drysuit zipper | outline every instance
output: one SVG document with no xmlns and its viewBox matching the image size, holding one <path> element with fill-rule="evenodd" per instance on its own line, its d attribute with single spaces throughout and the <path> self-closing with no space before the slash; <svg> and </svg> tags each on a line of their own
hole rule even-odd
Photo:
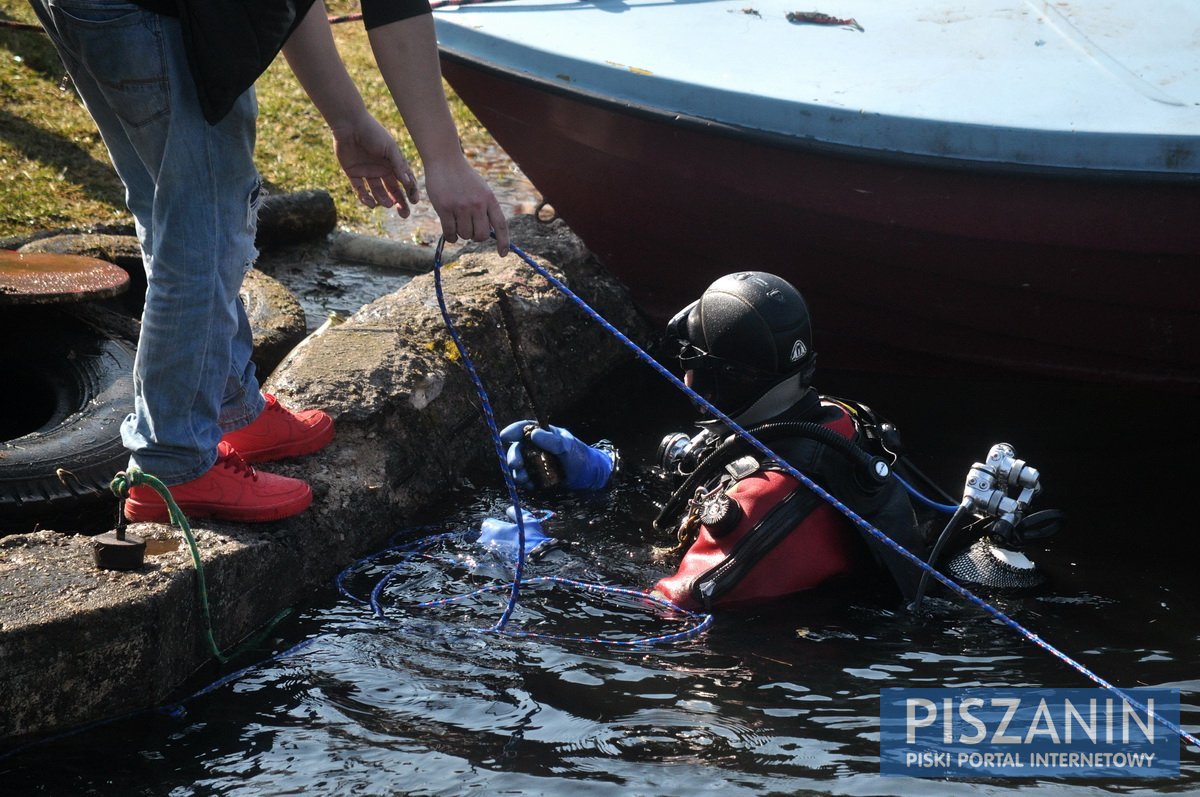
<svg viewBox="0 0 1200 797">
<path fill-rule="evenodd" d="M 729 555 L 722 563 L 707 571 L 696 579 L 692 587 L 692 597 L 709 611 L 713 603 L 733 589 L 748 573 L 756 565 L 813 511 L 819 501 L 815 493 L 800 485 L 775 506 L 735 544 Z"/>
</svg>

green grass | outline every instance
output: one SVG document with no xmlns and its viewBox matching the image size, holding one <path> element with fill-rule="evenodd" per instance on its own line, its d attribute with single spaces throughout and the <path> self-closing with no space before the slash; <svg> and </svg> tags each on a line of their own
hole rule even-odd
<svg viewBox="0 0 1200 797">
<path fill-rule="evenodd" d="M 23 235 L 46 229 L 131 221 L 124 205 L 124 193 L 95 126 L 73 90 L 64 81 L 65 71 L 47 37 L 39 32 L 0 28 L 0 237 Z M 342 226 L 360 229 L 372 227 L 372 212 L 358 204 L 334 158 L 327 128 L 280 57 L 257 83 L 260 110 L 257 164 L 272 193 L 322 188 L 332 193 Z M 358 21 L 334 26 L 338 47 L 370 110 L 396 135 L 406 155 L 419 171 L 415 150 L 374 63 L 364 29 Z M 467 150 L 488 143 L 490 137 L 452 92 L 451 105 Z M 36 18 L 25 0 L 0 0 L 0 19 L 34 23 Z M 326 4 L 331 15 L 357 11 L 358 3 L 332 0 Z"/>
</svg>

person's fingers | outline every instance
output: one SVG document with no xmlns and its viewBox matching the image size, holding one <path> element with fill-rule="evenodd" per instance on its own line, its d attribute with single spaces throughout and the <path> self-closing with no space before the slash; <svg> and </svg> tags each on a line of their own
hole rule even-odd
<svg viewBox="0 0 1200 797">
<path fill-rule="evenodd" d="M 394 203 L 394 201 L 381 177 L 369 177 L 366 181 L 370 191 L 376 203 L 385 207 L 391 207 Z"/>
<path fill-rule="evenodd" d="M 397 176 L 391 172 L 383 176 L 382 179 L 385 189 L 394 202 L 398 203 L 405 201 L 405 190 Z"/>
<path fill-rule="evenodd" d="M 389 197 L 395 205 L 398 215 L 403 218 L 407 218 L 410 214 L 409 204 L 403 187 L 394 174 L 390 173 L 382 177 L 384 185 Z"/>
<path fill-rule="evenodd" d="M 525 470 L 525 465 L 523 457 L 521 452 L 519 443 L 512 443 L 508 449 L 506 456 L 506 464 L 513 470 Z"/>
<path fill-rule="evenodd" d="M 530 437 L 531 441 L 540 448 L 552 454 L 561 455 L 567 449 L 567 442 L 565 438 L 553 432 L 538 427 L 533 430 Z"/>
<path fill-rule="evenodd" d="M 507 222 L 498 202 L 493 199 L 488 208 L 488 216 L 491 228 L 496 238 L 497 253 L 502 257 L 507 255 L 509 251 L 509 235 Z"/>
<path fill-rule="evenodd" d="M 442 233 L 447 243 L 454 243 L 458 240 L 459 234 L 459 230 L 454 216 L 448 214 L 441 216 L 442 226 Z"/>
<path fill-rule="evenodd" d="M 519 441 L 523 435 L 525 427 L 531 425 L 536 425 L 536 421 L 526 419 L 513 422 L 503 428 L 500 432 L 500 439 L 505 442 L 514 443 Z"/>
<path fill-rule="evenodd" d="M 410 168 L 406 164 L 404 169 L 400 173 L 400 180 L 404 187 L 407 193 L 408 200 L 414 203 L 420 201 L 420 191 L 414 174 Z"/>
<path fill-rule="evenodd" d="M 357 177 L 350 177 L 351 185 L 359 199 L 361 203 L 368 207 L 375 207 L 375 201 L 370 192 L 366 182 L 363 178 Z"/>
<path fill-rule="evenodd" d="M 469 240 L 474 240 L 475 236 L 474 227 L 475 229 L 474 219 L 469 211 L 463 210 L 456 217 L 456 226 L 457 234 L 464 239 Z"/>
<path fill-rule="evenodd" d="M 491 236 L 491 227 L 488 220 L 486 208 L 481 208 L 471 214 L 472 226 L 472 240 L 479 242 L 488 240 Z"/>
<path fill-rule="evenodd" d="M 518 486 L 522 487 L 524 489 L 532 489 L 534 486 L 525 469 L 513 470 L 513 477 Z"/>
<path fill-rule="evenodd" d="M 420 193 L 415 176 L 409 164 L 393 139 L 392 145 L 388 148 L 386 155 L 392 169 L 393 174 L 398 178 L 406 193 L 409 203 L 415 203 L 420 201 Z"/>
</svg>

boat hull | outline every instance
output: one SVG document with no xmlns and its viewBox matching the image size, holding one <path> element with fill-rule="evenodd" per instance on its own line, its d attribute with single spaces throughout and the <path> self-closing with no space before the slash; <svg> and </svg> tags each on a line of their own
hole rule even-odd
<svg viewBox="0 0 1200 797">
<path fill-rule="evenodd" d="M 823 362 L 853 368 L 924 370 L 953 362 L 969 366 L 1187 389 L 1200 387 L 1200 183 L 1194 178 L 1106 175 L 903 157 L 891 158 L 740 129 L 595 96 L 555 82 L 495 67 L 443 47 L 443 71 L 450 84 L 573 230 L 628 287 L 641 308 L 659 321 L 696 297 L 717 276 L 738 269 L 766 270 L 785 276 L 804 292 L 814 312 Z"/>
</svg>

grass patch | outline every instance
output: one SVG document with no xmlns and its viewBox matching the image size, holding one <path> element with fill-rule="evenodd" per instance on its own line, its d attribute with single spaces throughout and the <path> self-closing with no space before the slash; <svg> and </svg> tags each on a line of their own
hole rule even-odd
<svg viewBox="0 0 1200 797">
<path fill-rule="evenodd" d="M 91 118 L 65 78 L 65 71 L 48 38 L 40 32 L 0 28 L 0 237 L 23 235 L 46 229 L 131 221 L 124 204 L 124 191 Z M 256 157 L 258 167 L 272 193 L 324 188 L 333 195 L 342 225 L 360 230 L 373 226 L 372 212 L 358 203 L 332 153 L 332 141 L 323 121 L 280 56 L 257 83 L 260 111 Z M 420 170 L 415 150 L 373 60 L 365 31 L 359 21 L 334 25 L 335 38 L 347 68 L 377 119 L 395 134 L 407 158 Z M 446 86 L 464 145 L 469 149 L 490 144 L 490 136 Z M 36 17 L 25 0 L 0 0 L 0 19 L 36 23 Z M 332 0 L 326 4 L 331 15 L 358 11 L 357 2 Z"/>
</svg>

